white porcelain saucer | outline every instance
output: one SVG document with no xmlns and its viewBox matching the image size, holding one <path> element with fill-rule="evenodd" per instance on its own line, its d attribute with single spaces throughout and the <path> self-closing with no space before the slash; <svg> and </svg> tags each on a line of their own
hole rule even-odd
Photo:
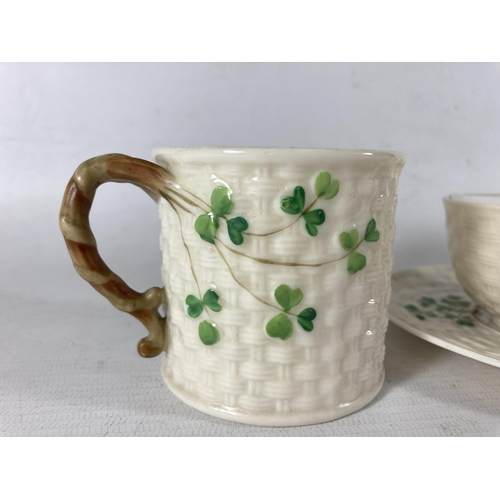
<svg viewBox="0 0 500 500">
<path fill-rule="evenodd" d="M 488 364 L 500 367 L 500 332 L 485 324 L 486 319 L 478 311 L 476 305 L 472 303 L 456 280 L 453 270 L 450 266 L 426 266 L 397 272 L 392 275 L 392 295 L 389 310 L 389 317 L 392 322 L 413 334 L 432 343 L 452 351 Z"/>
</svg>

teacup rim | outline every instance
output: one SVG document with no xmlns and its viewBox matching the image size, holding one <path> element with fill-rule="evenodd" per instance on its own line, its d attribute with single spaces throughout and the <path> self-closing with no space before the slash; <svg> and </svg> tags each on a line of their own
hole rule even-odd
<svg viewBox="0 0 500 500">
<path fill-rule="evenodd" d="M 443 198 L 443 202 L 451 204 L 472 206 L 479 207 L 485 207 L 493 209 L 500 210 L 500 197 L 500 193 L 451 193 Z M 490 203 L 480 202 L 462 199 L 458 199 L 455 197 L 474 197 L 478 198 L 483 197 L 489 197 L 493 198 L 498 197 L 499 203 Z"/>
<path fill-rule="evenodd" d="M 229 146 L 172 147 L 167 146 L 165 147 L 156 147 L 152 149 L 152 155 L 154 159 L 161 154 L 168 154 L 177 156 L 198 153 L 206 155 L 221 155 L 244 154 L 259 155 L 284 154 L 292 152 L 296 153 L 313 154 L 330 153 L 340 155 L 356 156 L 357 155 L 362 156 L 385 157 L 389 159 L 407 161 L 406 153 L 401 151 L 393 150 L 362 149 L 348 148 L 313 148 L 291 147 Z"/>
</svg>

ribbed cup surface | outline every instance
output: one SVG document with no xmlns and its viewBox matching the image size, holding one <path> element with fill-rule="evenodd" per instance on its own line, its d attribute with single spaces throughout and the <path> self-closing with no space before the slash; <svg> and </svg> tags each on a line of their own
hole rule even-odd
<svg viewBox="0 0 500 500">
<path fill-rule="evenodd" d="M 496 317 L 500 319 L 500 205 L 473 203 L 448 198 L 444 200 L 448 235 L 448 245 L 451 256 L 452 266 L 461 285 L 474 302 Z"/>
</svg>

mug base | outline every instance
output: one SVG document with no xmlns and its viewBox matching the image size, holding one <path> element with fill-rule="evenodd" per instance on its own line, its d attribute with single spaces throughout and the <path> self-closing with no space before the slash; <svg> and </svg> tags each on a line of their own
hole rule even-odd
<svg viewBox="0 0 500 500">
<path fill-rule="evenodd" d="M 162 374 L 167 387 L 183 402 L 199 411 L 218 418 L 244 424 L 273 427 L 286 427 L 310 425 L 328 422 L 341 418 L 357 411 L 365 406 L 375 398 L 383 386 L 385 375 L 383 370 L 378 384 L 369 392 L 349 404 L 305 412 L 291 412 L 285 413 L 271 412 L 255 413 L 228 407 L 223 405 L 206 403 L 188 393 L 173 380 L 167 373 L 166 358 L 162 358 Z"/>
</svg>

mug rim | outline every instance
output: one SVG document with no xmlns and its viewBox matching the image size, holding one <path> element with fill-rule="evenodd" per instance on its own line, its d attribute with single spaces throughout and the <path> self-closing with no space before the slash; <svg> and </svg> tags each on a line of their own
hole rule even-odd
<svg viewBox="0 0 500 500">
<path fill-rule="evenodd" d="M 406 155 L 403 151 L 389 150 L 363 149 L 337 148 L 311 148 L 289 147 L 270 147 L 248 146 L 202 146 L 200 147 L 157 147 L 152 149 L 152 155 L 155 159 L 160 154 L 174 155 L 177 156 L 196 153 L 208 155 L 227 155 L 240 154 L 265 155 L 267 156 L 292 152 L 297 153 L 310 154 L 329 153 L 337 155 L 354 156 L 370 156 L 378 158 L 383 158 L 406 161 Z"/>
<path fill-rule="evenodd" d="M 478 207 L 488 207 L 488 208 L 500 210 L 500 193 L 453 193 L 443 197 L 443 202 L 446 204 L 451 204 L 471 206 Z M 479 198 L 483 197 L 494 198 L 498 198 L 499 202 L 497 203 L 487 203 L 462 199 L 456 199 L 459 197 L 464 197 L 462 198 L 471 197 Z"/>
</svg>

